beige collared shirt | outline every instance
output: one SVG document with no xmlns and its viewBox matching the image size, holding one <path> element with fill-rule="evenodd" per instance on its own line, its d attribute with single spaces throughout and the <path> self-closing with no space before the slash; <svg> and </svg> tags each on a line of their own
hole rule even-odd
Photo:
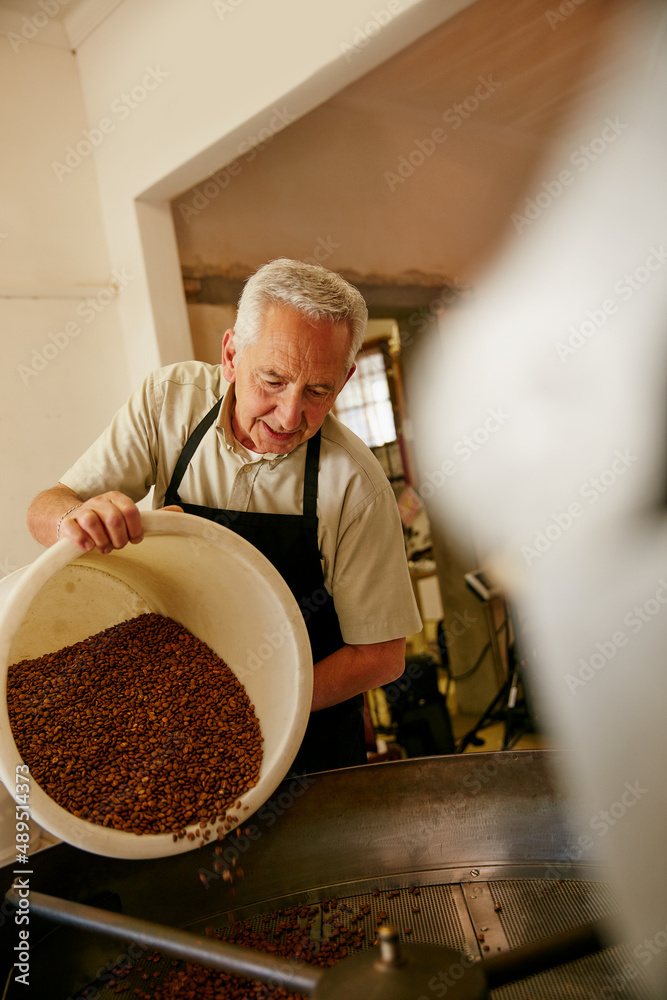
<svg viewBox="0 0 667 1000">
<path fill-rule="evenodd" d="M 282 514 L 301 514 L 307 442 L 287 455 L 259 455 L 245 450 L 232 433 L 233 389 L 223 381 L 220 367 L 192 361 L 180 363 L 152 372 L 114 417 L 106 430 L 60 480 L 84 499 L 115 489 L 139 502 L 154 485 L 153 508 L 161 508 L 175 464 L 190 434 L 224 392 L 225 396 L 216 424 L 207 431 L 181 481 L 178 493 L 184 502 L 232 510 Z M 401 524 L 393 492 L 379 463 L 364 443 L 330 413 L 322 425 L 317 509 L 319 546 L 326 588 L 332 595 L 345 643 L 364 644 L 399 638 L 419 631 L 421 626 L 408 571 Z"/>
</svg>

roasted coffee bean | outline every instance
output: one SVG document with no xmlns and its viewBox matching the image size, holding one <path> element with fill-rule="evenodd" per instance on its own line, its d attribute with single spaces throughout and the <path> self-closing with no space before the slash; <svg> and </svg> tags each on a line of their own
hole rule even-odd
<svg viewBox="0 0 667 1000">
<path fill-rule="evenodd" d="M 180 840 L 187 826 L 197 824 L 197 832 L 187 834 L 189 840 L 211 837 L 205 826 L 224 821 L 228 809 L 241 801 L 241 796 L 257 783 L 262 756 L 260 728 L 246 691 L 226 664 L 205 644 L 172 619 L 148 613 L 122 623 L 54 653 L 13 665 L 8 671 L 7 702 L 12 732 L 20 755 L 41 788 L 65 810 L 90 822 L 140 834 L 168 833 Z"/>
<path fill-rule="evenodd" d="M 282 909 L 261 918 L 265 926 L 276 920 L 276 928 L 273 932 L 253 930 L 248 921 L 237 922 L 223 932 L 215 932 L 208 934 L 231 943 L 326 968 L 331 966 L 347 956 L 349 948 L 334 937 L 317 940 L 311 937 L 310 924 L 300 925 L 301 907 Z M 152 1000 L 245 1000 L 306 1000 L 304 996 L 288 991 L 285 987 L 273 986 L 188 963 L 177 971 L 170 970 L 162 983 L 153 987 Z"/>
</svg>

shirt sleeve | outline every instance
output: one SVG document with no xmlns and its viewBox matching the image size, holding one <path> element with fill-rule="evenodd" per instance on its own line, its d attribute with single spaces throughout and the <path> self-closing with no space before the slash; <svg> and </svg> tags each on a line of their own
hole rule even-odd
<svg viewBox="0 0 667 1000">
<path fill-rule="evenodd" d="M 119 409 L 106 429 L 59 481 L 85 500 L 111 490 L 122 492 L 136 502 L 144 498 L 156 481 L 158 448 L 157 416 L 158 406 L 156 399 L 154 373 L 151 373 L 131 396 L 125 405 Z"/>
<path fill-rule="evenodd" d="M 415 599 L 405 551 L 401 522 L 392 488 L 388 486 L 362 507 L 341 535 L 337 548 L 332 582 L 334 602 L 344 641 L 351 644 L 368 644 L 404 637 L 421 631 L 422 625 Z"/>
</svg>

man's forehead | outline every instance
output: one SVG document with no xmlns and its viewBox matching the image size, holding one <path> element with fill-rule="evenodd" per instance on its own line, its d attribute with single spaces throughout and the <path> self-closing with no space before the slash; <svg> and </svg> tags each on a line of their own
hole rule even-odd
<svg viewBox="0 0 667 1000">
<path fill-rule="evenodd" d="M 292 310 L 281 310 L 275 307 L 260 325 L 258 335 L 251 345 L 254 349 L 253 353 L 256 359 L 262 359 L 263 363 L 271 363 L 271 358 L 277 363 L 288 358 L 308 360 L 312 362 L 337 365 L 341 358 L 347 358 L 351 342 L 351 334 L 346 324 L 312 320 Z"/>
</svg>

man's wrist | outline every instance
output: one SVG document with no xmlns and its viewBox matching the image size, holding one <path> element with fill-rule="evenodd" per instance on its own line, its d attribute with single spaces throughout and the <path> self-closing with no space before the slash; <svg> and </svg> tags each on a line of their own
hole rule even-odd
<svg viewBox="0 0 667 1000">
<path fill-rule="evenodd" d="M 81 506 L 82 506 L 82 501 L 77 503 L 67 510 L 60 518 L 57 523 L 56 536 L 57 540 L 60 540 L 60 530 L 64 519 L 75 510 Z"/>
</svg>

